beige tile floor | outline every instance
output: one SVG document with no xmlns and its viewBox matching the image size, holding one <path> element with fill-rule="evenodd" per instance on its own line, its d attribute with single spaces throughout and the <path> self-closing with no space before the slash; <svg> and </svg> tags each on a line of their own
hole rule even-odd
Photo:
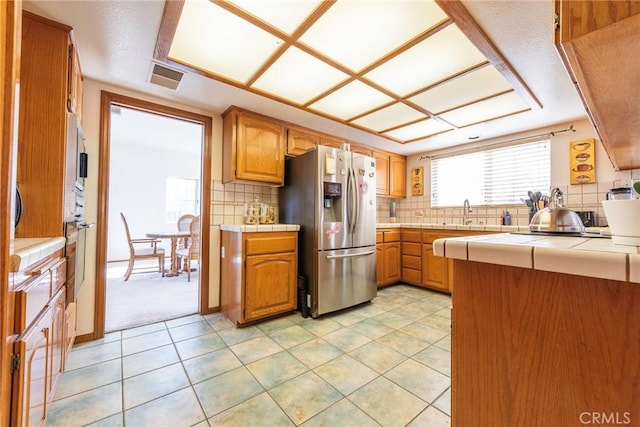
<svg viewBox="0 0 640 427">
<path fill-rule="evenodd" d="M 403 284 L 380 290 L 377 297 L 370 303 L 315 319 L 304 319 L 297 313 L 244 328 L 235 328 L 220 314 L 190 316 L 108 334 L 103 339 L 74 346 L 49 412 L 46 426 L 218 426 L 420 426 L 437 427 L 450 425 L 450 297 Z"/>
</svg>

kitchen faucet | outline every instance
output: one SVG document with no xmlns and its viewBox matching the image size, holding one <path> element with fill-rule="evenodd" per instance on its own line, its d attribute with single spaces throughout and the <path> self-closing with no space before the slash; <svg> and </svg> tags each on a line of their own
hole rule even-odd
<svg viewBox="0 0 640 427">
<path fill-rule="evenodd" d="M 463 205 L 463 224 L 465 225 L 469 225 L 472 221 L 469 219 L 467 219 L 467 214 L 471 213 L 473 211 L 472 207 L 471 207 L 468 199 L 465 199 Z"/>
</svg>

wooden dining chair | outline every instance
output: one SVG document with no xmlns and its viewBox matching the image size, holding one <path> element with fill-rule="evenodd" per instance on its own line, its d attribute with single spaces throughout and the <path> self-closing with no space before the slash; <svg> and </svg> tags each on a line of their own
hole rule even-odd
<svg viewBox="0 0 640 427">
<path fill-rule="evenodd" d="M 191 262 L 195 261 L 199 263 L 200 237 L 200 216 L 195 216 L 190 225 L 190 236 L 188 240 L 186 248 L 179 248 L 176 252 L 179 261 L 178 265 L 183 265 L 183 270 L 186 270 L 187 274 L 187 280 L 190 281 L 190 274 L 192 269 Z"/>
<path fill-rule="evenodd" d="M 158 259 L 158 270 L 164 278 L 165 272 L 164 266 L 165 258 L 165 252 L 164 248 L 156 246 L 160 239 L 144 238 L 132 239 L 127 221 L 123 213 L 121 211 L 120 215 L 123 222 L 129 247 L 129 263 L 125 274 L 124 281 L 128 280 L 133 272 L 135 261 L 139 260 Z M 155 272 L 155 270 L 150 271 L 148 267 L 140 267 L 140 269 L 144 269 L 146 271 L 137 271 L 134 273 L 146 273 Z"/>
</svg>

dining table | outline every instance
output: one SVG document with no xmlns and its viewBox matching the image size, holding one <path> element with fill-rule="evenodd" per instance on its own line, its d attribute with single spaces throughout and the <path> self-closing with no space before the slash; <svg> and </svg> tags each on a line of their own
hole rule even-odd
<svg viewBox="0 0 640 427">
<path fill-rule="evenodd" d="M 187 230 L 183 231 L 174 230 L 176 231 L 161 231 L 147 232 L 146 236 L 150 238 L 161 239 L 170 239 L 171 243 L 170 255 L 171 257 L 171 267 L 169 271 L 165 273 L 165 276 L 172 277 L 179 275 L 179 268 L 177 256 L 177 251 L 178 241 L 181 239 L 186 239 L 190 237 L 190 231 Z"/>
</svg>

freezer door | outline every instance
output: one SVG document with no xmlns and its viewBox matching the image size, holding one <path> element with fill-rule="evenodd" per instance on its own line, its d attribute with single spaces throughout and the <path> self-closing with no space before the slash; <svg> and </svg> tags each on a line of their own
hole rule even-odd
<svg viewBox="0 0 640 427">
<path fill-rule="evenodd" d="M 352 247 L 360 247 L 364 246 L 375 245 L 376 221 L 376 171 L 375 160 L 376 159 L 353 152 L 352 169 L 352 178 L 355 182 L 355 186 L 352 186 L 355 195 L 354 199 L 356 203 L 354 207 L 355 213 L 353 216 L 355 223 L 352 230 Z"/>
<path fill-rule="evenodd" d="M 373 299 L 377 294 L 376 277 L 376 255 L 375 246 L 361 248 L 321 252 L 317 253 L 318 268 L 315 286 L 311 291 L 312 302 L 311 307 L 311 313 L 313 317 L 326 313 L 349 307 Z"/>
<path fill-rule="evenodd" d="M 317 222 L 316 227 L 316 238 L 318 250 L 328 250 L 352 247 L 350 234 L 348 228 L 347 213 L 348 175 L 351 168 L 351 153 L 331 147 L 318 146 L 316 151 L 318 164 L 316 175 L 316 200 L 315 205 Z"/>
</svg>

